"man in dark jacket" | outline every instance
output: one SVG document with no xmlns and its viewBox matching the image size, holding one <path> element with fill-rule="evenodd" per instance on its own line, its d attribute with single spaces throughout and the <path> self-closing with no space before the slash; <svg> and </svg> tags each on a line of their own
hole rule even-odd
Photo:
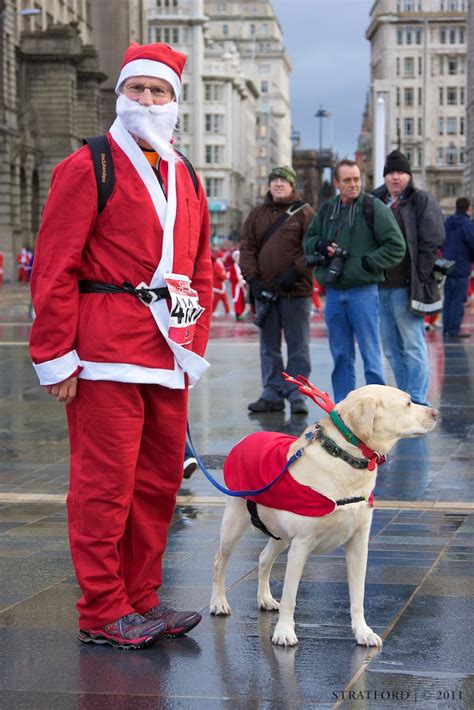
<svg viewBox="0 0 474 710">
<path fill-rule="evenodd" d="M 354 160 L 343 159 L 334 167 L 334 183 L 339 192 L 339 196 L 323 204 L 311 224 L 304 240 L 305 254 L 319 256 L 320 264 L 316 270 L 317 281 L 326 287 L 325 319 L 328 328 L 329 344 L 334 363 L 332 382 L 336 402 L 342 400 L 356 385 L 355 360 L 355 339 L 357 341 L 364 366 L 366 384 L 385 384 L 380 342 L 378 283 L 384 280 L 384 270 L 394 266 L 400 262 L 405 252 L 404 240 L 395 219 L 380 201 L 365 195 L 362 189 L 360 171 Z M 369 225 L 363 208 L 368 201 L 373 209 L 373 226 Z M 335 251 L 338 247 L 343 253 Z"/>
<path fill-rule="evenodd" d="M 401 152 L 394 150 L 387 157 L 384 169 L 384 185 L 376 189 L 373 194 L 384 202 L 394 214 L 404 236 L 407 248 L 404 260 L 396 267 L 387 271 L 387 281 L 380 286 L 381 332 L 384 351 L 394 374 L 397 387 L 411 395 L 413 402 L 426 405 L 429 382 L 429 365 L 424 324 L 424 316 L 439 312 L 442 306 L 439 290 L 433 274 L 433 268 L 438 252 L 444 240 L 444 219 L 436 200 L 427 192 L 414 188 L 410 164 Z"/>
<path fill-rule="evenodd" d="M 446 220 L 445 228 L 446 238 L 442 251 L 444 258 L 456 261 L 453 269 L 447 276 L 444 289 L 443 322 L 443 333 L 445 337 L 460 338 L 470 337 L 469 333 L 461 332 L 460 328 L 464 315 L 464 305 L 466 298 L 471 269 L 471 264 L 474 260 L 474 225 L 470 218 L 471 209 L 469 198 L 461 197 L 456 200 L 456 212 Z"/>
<path fill-rule="evenodd" d="M 296 173 L 290 166 L 275 167 L 269 175 L 269 190 L 263 203 L 252 210 L 242 228 L 240 248 L 240 267 L 255 300 L 256 318 L 260 326 L 260 355 L 263 390 L 259 399 L 247 405 L 251 412 L 280 411 L 284 409 L 284 398 L 289 400 L 292 414 L 308 414 L 307 407 L 296 387 L 286 382 L 281 373 L 285 370 L 292 376 L 302 375 L 308 378 L 311 370 L 309 349 L 311 300 L 313 288 L 311 271 L 305 266 L 302 243 L 305 232 L 314 214 L 314 210 L 302 201 L 296 190 Z M 287 346 L 287 364 L 285 369 L 282 355 L 282 332 Z M 278 221 L 277 228 L 269 232 Z"/>
</svg>

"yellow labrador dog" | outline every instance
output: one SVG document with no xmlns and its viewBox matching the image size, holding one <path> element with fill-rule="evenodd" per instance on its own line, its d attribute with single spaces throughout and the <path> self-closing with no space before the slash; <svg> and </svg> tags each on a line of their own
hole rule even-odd
<svg viewBox="0 0 474 710">
<path fill-rule="evenodd" d="M 303 453 L 290 467 L 284 476 L 291 476 L 291 485 L 302 484 L 305 492 L 319 492 L 334 508 L 320 518 L 257 504 L 256 509 L 260 521 L 272 537 L 260 555 L 257 600 L 261 610 L 279 610 L 279 617 L 272 638 L 274 645 L 291 646 L 298 643 L 294 622 L 294 612 L 298 587 L 308 555 L 312 552 L 327 553 L 342 545 L 345 550 L 350 601 L 351 626 L 357 643 L 366 646 L 382 646 L 382 640 L 366 623 L 364 615 L 364 592 L 372 509 L 368 501 L 375 486 L 377 467 L 361 459 L 361 449 L 349 442 L 329 416 L 305 431 L 290 447 L 287 458 L 300 448 Z M 412 403 L 408 394 L 389 386 L 369 385 L 353 391 L 334 408 L 347 428 L 373 452 L 386 455 L 399 439 L 423 436 L 435 427 L 438 414 L 437 410 Z M 216 615 L 228 615 L 232 612 L 225 594 L 225 572 L 229 558 L 236 544 L 251 522 L 246 499 L 237 497 L 228 499 L 221 526 L 220 548 L 215 558 L 214 575 L 210 612 Z M 284 584 L 280 604 L 272 597 L 269 581 L 272 565 L 279 554 L 289 546 Z M 250 435 L 237 444 L 229 455 L 238 450 L 239 455 L 259 457 L 259 445 L 246 453 L 246 442 L 256 435 Z M 279 472 L 272 471 L 271 479 Z"/>
</svg>

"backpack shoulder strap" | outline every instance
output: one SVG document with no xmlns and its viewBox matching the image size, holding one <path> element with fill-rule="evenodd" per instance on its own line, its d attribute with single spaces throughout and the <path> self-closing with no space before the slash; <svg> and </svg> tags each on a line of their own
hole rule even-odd
<svg viewBox="0 0 474 710">
<path fill-rule="evenodd" d="M 374 232 L 374 196 L 367 193 L 364 193 L 362 200 L 362 212 L 367 225 L 372 232 Z"/>
<path fill-rule="evenodd" d="M 91 153 L 98 191 L 98 214 L 100 214 L 104 209 L 108 200 L 114 189 L 114 167 L 110 148 L 106 135 L 91 137 L 83 139 L 83 144 L 87 144 Z"/>
<path fill-rule="evenodd" d="M 199 184 L 196 172 L 190 160 L 180 151 L 175 149 L 176 153 L 180 156 L 187 169 L 193 183 L 194 188 L 197 196 L 199 189 Z"/>
<path fill-rule="evenodd" d="M 289 206 L 287 210 L 276 219 L 268 228 L 260 238 L 258 245 L 258 249 L 260 252 L 264 245 L 277 230 L 286 222 L 298 212 L 305 207 L 308 203 L 301 201 L 296 201 Z"/>
</svg>

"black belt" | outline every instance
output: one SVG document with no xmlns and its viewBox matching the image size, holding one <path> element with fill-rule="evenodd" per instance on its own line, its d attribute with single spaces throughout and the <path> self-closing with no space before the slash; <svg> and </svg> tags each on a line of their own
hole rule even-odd
<svg viewBox="0 0 474 710">
<path fill-rule="evenodd" d="M 135 287 L 129 282 L 124 282 L 121 286 L 106 283 L 87 280 L 79 280 L 79 289 L 80 293 L 127 293 L 132 295 L 146 305 L 150 305 L 156 301 L 161 299 L 170 298 L 170 294 L 167 287 L 157 288 L 139 287 Z"/>
</svg>

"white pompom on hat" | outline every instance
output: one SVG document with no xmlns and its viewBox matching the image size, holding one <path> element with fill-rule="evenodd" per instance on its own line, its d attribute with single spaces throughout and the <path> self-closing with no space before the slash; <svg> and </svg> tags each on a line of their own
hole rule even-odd
<svg viewBox="0 0 474 710">
<path fill-rule="evenodd" d="M 181 78 L 187 56 L 174 50 L 168 45 L 161 43 L 155 43 L 144 45 L 134 43 L 129 46 L 124 55 L 121 71 L 115 89 L 116 94 L 120 95 L 120 88 L 125 80 L 132 77 L 141 76 L 156 77 L 167 81 L 172 86 L 177 102 L 179 98 L 181 85 Z"/>
</svg>

